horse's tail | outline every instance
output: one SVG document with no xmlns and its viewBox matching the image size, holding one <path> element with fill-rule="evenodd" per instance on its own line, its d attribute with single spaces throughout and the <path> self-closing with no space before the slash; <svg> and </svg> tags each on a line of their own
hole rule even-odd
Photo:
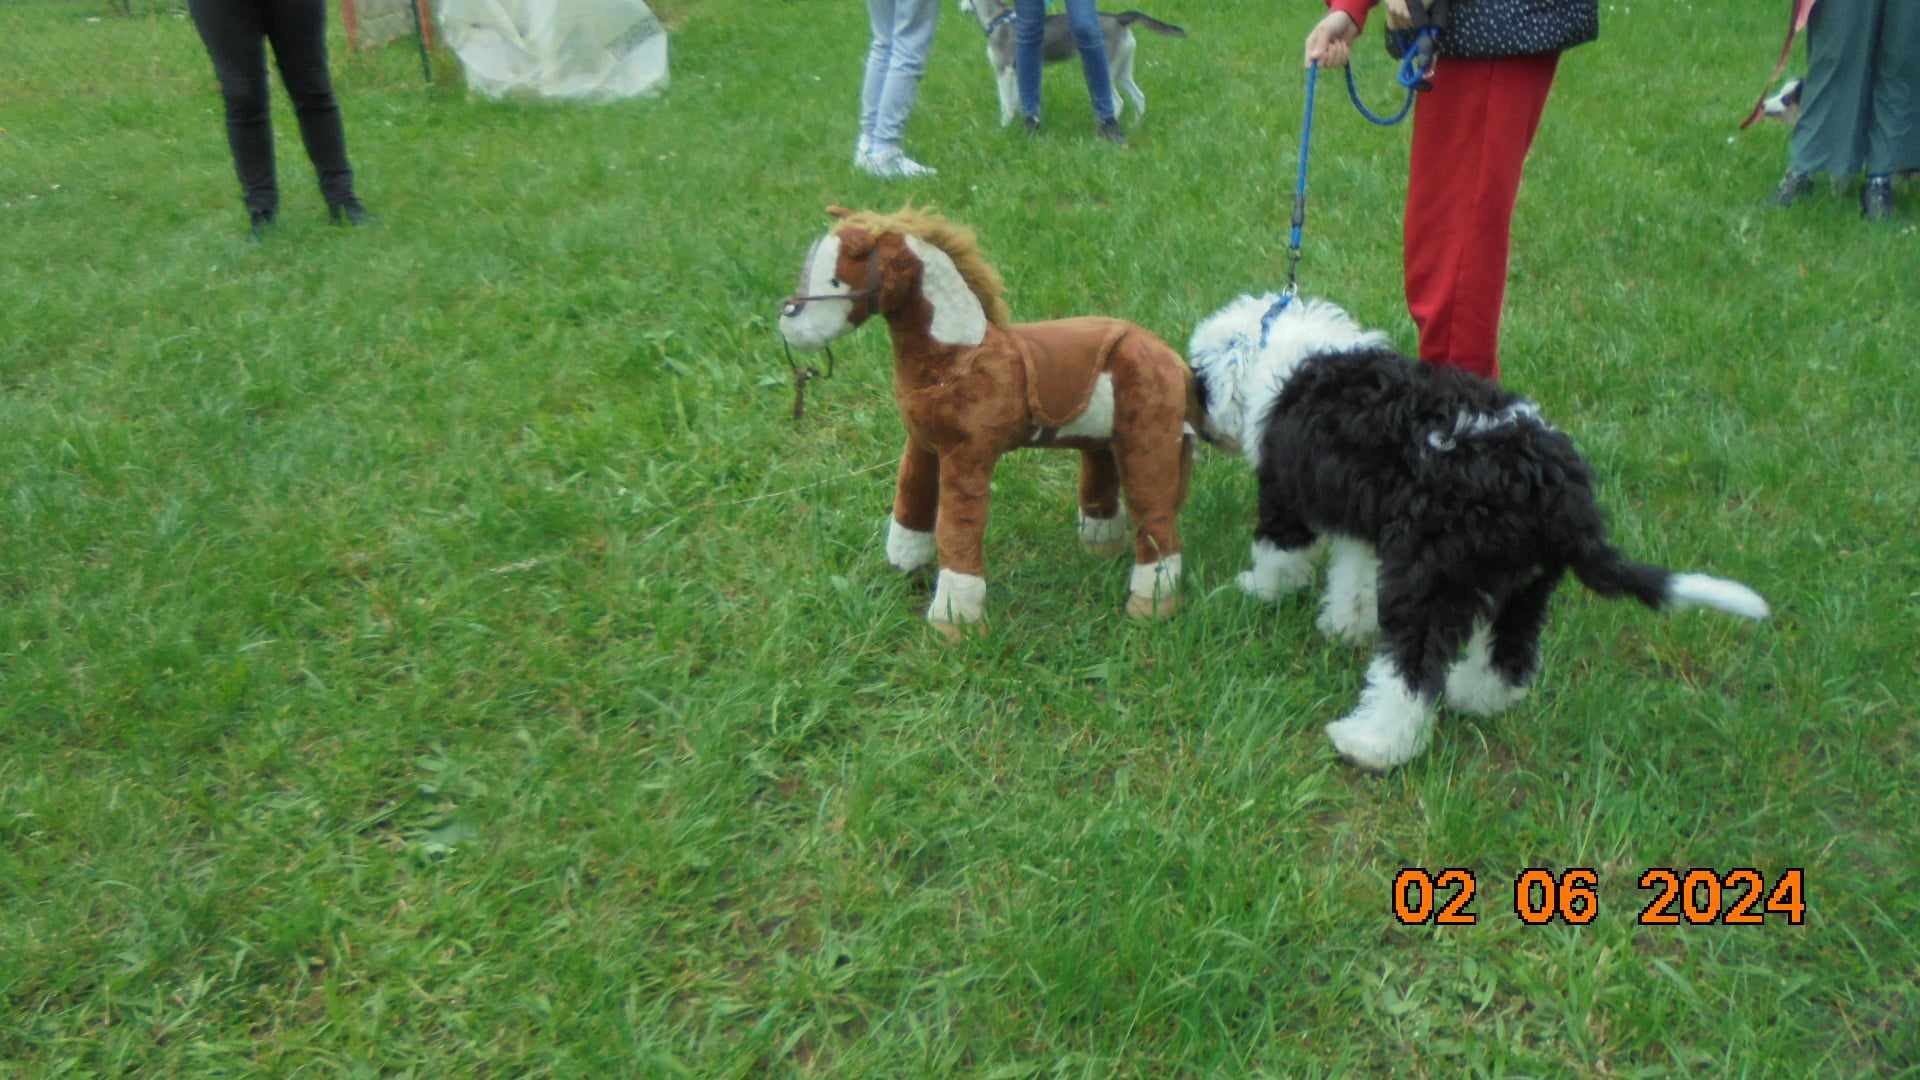
<svg viewBox="0 0 1920 1080">
<path fill-rule="evenodd" d="M 1114 16 L 1122 26 L 1130 27 L 1135 23 L 1140 23 L 1147 29 L 1163 35 L 1183 38 L 1187 36 L 1186 31 L 1180 27 L 1154 18 L 1136 10 L 1130 10 Z"/>
</svg>

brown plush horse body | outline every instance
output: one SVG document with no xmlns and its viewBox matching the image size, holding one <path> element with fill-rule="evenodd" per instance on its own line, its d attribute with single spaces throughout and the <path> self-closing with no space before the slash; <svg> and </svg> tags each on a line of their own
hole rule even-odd
<svg viewBox="0 0 1920 1080">
<path fill-rule="evenodd" d="M 888 561 L 901 570 L 919 569 L 937 556 L 940 569 L 928 620 L 948 633 L 983 618 L 986 587 L 982 549 L 993 469 L 1003 453 L 1022 447 L 1061 447 L 1081 451 L 1079 538 L 1090 551 L 1110 555 L 1123 548 L 1130 515 L 1135 559 L 1126 611 L 1137 617 L 1161 617 L 1176 610 L 1181 551 L 1176 519 L 1186 492 L 1193 438 L 1187 423 L 1191 375 L 1181 356 L 1145 328 L 1117 319 L 1090 317 L 1011 325 L 998 274 L 980 258 L 971 231 L 931 214 L 910 209 L 888 215 L 828 209 L 840 222 L 814 245 L 803 268 L 800 293 L 786 301 L 779 324 L 782 334 L 795 349 L 818 349 L 877 315 L 888 323 L 895 359 L 893 390 L 906 430 L 887 545 Z"/>
</svg>

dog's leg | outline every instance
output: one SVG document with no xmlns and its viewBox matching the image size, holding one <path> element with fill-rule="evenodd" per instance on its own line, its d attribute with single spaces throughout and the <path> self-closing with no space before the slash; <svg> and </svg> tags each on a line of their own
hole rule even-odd
<svg viewBox="0 0 1920 1080">
<path fill-rule="evenodd" d="M 1118 468 L 1110 448 L 1083 450 L 1079 487 L 1079 539 L 1084 549 L 1097 557 L 1108 558 L 1118 554 L 1126 548 L 1128 519 L 1121 501 Z"/>
<path fill-rule="evenodd" d="M 1316 625 L 1327 636 L 1352 643 L 1360 643 L 1373 637 L 1379 630 L 1377 592 L 1378 560 L 1371 546 L 1358 540 L 1337 536 L 1330 539 L 1329 550 L 1328 583 Z"/>
<path fill-rule="evenodd" d="M 1539 641 L 1549 601 L 1562 575 L 1557 569 L 1530 580 L 1507 600 L 1492 623 L 1478 622 L 1464 658 L 1449 671 L 1445 699 L 1451 707 L 1486 717 L 1505 710 L 1523 698 L 1537 669 Z"/>
<path fill-rule="evenodd" d="M 1294 510 L 1290 492 L 1263 484 L 1259 500 L 1259 520 L 1252 545 L 1252 568 L 1239 574 L 1236 580 L 1242 592 L 1265 601 L 1275 601 L 1310 584 L 1313 578 L 1312 560 L 1317 536 Z"/>
<path fill-rule="evenodd" d="M 1434 695 L 1420 693 L 1390 653 L 1382 652 L 1372 660 L 1358 707 L 1341 719 L 1325 726 L 1325 732 L 1341 756 L 1361 767 L 1381 772 L 1405 763 L 1422 753 L 1429 743 L 1434 711 Z"/>
<path fill-rule="evenodd" d="M 1435 705 L 1445 685 L 1448 669 L 1471 633 L 1478 602 L 1472 589 L 1448 582 L 1417 579 L 1410 571 L 1410 560 L 1399 560 L 1383 568 L 1380 615 L 1384 646 L 1371 665 L 1360 703 L 1350 715 L 1326 726 L 1326 733 L 1343 756 L 1366 769 L 1383 770 L 1408 762 L 1425 750 L 1431 734 Z"/>
<path fill-rule="evenodd" d="M 902 453 L 898 474 L 894 507 L 889 523 L 886 551 L 889 563 L 901 571 L 913 571 L 931 563 L 935 554 L 934 533 L 939 493 L 939 463 L 936 454 L 917 448 L 910 441 Z"/>
<path fill-rule="evenodd" d="M 1146 98 L 1133 76 L 1136 41 L 1130 29 L 1123 29 L 1112 68 L 1114 85 L 1132 100 L 1140 118 L 1144 118 L 1146 111 Z M 1120 98 L 1116 97 L 1116 118 L 1122 111 Z"/>
<path fill-rule="evenodd" d="M 1003 127 L 1011 124 L 1017 113 L 1018 92 L 1017 87 L 1017 74 L 1014 66 L 1010 63 L 1004 67 L 998 65 L 994 47 L 989 43 L 987 50 L 989 62 L 996 69 L 996 83 L 1000 106 L 1001 122 Z"/>
</svg>

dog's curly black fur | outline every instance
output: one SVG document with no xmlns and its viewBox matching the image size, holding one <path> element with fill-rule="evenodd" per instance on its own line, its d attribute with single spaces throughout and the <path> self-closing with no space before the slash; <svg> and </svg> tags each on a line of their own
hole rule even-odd
<svg viewBox="0 0 1920 1080">
<path fill-rule="evenodd" d="M 1346 598 L 1330 587 L 1322 628 L 1352 638 L 1378 627 L 1382 646 L 1358 711 L 1327 729 L 1344 753 L 1363 764 L 1382 768 L 1408 760 L 1424 747 L 1432 709 L 1440 698 L 1478 713 L 1504 708 L 1518 698 L 1534 676 L 1549 599 L 1567 571 L 1603 597 L 1631 597 L 1656 610 L 1703 605 L 1756 619 L 1768 614 L 1764 600 L 1738 583 L 1626 560 L 1609 542 L 1591 471 L 1568 436 L 1546 423 L 1533 403 L 1490 381 L 1400 355 L 1326 302 L 1244 297 L 1202 324 L 1194 334 L 1195 414 L 1211 442 L 1249 449 L 1259 483 L 1253 570 L 1240 579 L 1246 591 L 1270 599 L 1311 579 L 1310 555 L 1323 537 L 1336 541 L 1334 578 L 1344 557 Z M 1378 578 L 1356 591 L 1354 567 L 1366 563 L 1369 548 Z"/>
<path fill-rule="evenodd" d="M 1386 645 L 1411 690 L 1435 698 L 1479 618 L 1492 624 L 1492 664 L 1509 684 L 1523 685 L 1533 676 L 1547 602 L 1567 568 L 1603 596 L 1629 595 L 1656 609 L 1663 605 L 1668 571 L 1624 560 L 1607 542 L 1590 471 L 1567 436 L 1528 414 L 1513 413 L 1525 400 L 1494 384 L 1459 371 L 1416 363 L 1385 349 L 1310 357 L 1291 376 L 1263 425 L 1257 537 L 1283 550 L 1307 547 L 1320 535 L 1337 534 L 1370 543 L 1380 560 L 1379 619 Z M 1462 429 L 1460 417 L 1512 417 L 1481 430 Z"/>
</svg>

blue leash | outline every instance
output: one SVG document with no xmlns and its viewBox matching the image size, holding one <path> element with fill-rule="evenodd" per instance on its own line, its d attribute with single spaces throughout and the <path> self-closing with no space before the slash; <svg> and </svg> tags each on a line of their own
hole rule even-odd
<svg viewBox="0 0 1920 1080">
<path fill-rule="evenodd" d="M 1316 94 L 1318 63 L 1309 63 L 1306 80 L 1305 110 L 1298 160 L 1297 177 L 1290 224 L 1287 281 L 1286 288 L 1262 316 L 1260 344 L 1265 347 L 1272 323 L 1297 295 L 1297 269 L 1301 258 L 1303 230 L 1305 219 L 1309 153 Z"/>
<path fill-rule="evenodd" d="M 1399 111 L 1389 118 L 1383 118 L 1370 111 L 1360 98 L 1356 85 L 1351 61 L 1346 68 L 1346 83 L 1349 96 L 1356 109 L 1369 121 L 1380 126 L 1392 126 L 1402 121 L 1410 111 L 1417 91 L 1429 85 L 1436 48 L 1435 41 L 1438 31 L 1431 27 L 1423 27 L 1411 34 L 1400 61 L 1397 81 L 1405 90 L 1405 98 Z"/>
<path fill-rule="evenodd" d="M 1287 286 L 1262 316 L 1260 343 L 1264 349 L 1273 323 L 1298 294 L 1297 271 L 1302 254 L 1303 230 L 1306 213 L 1308 164 L 1316 96 L 1318 65 L 1314 62 L 1308 64 L 1303 125 L 1298 160 L 1298 170 L 1290 223 Z M 1418 29 L 1407 43 L 1400 64 L 1398 80 L 1405 89 L 1406 98 L 1400 110 L 1391 119 L 1383 119 L 1368 110 L 1358 95 L 1351 62 L 1346 66 L 1346 81 L 1350 99 L 1363 116 L 1375 124 L 1389 126 L 1399 123 L 1410 112 L 1416 91 L 1427 85 L 1432 72 L 1437 31 L 1431 27 Z"/>
<path fill-rule="evenodd" d="M 1309 154 L 1315 103 L 1318 66 L 1314 63 L 1309 65 L 1307 75 L 1303 126 L 1298 157 L 1297 179 L 1292 208 L 1289 238 L 1289 256 L 1287 294 L 1291 296 L 1296 291 L 1297 269 L 1301 256 L 1303 226 L 1305 220 Z"/>
</svg>

